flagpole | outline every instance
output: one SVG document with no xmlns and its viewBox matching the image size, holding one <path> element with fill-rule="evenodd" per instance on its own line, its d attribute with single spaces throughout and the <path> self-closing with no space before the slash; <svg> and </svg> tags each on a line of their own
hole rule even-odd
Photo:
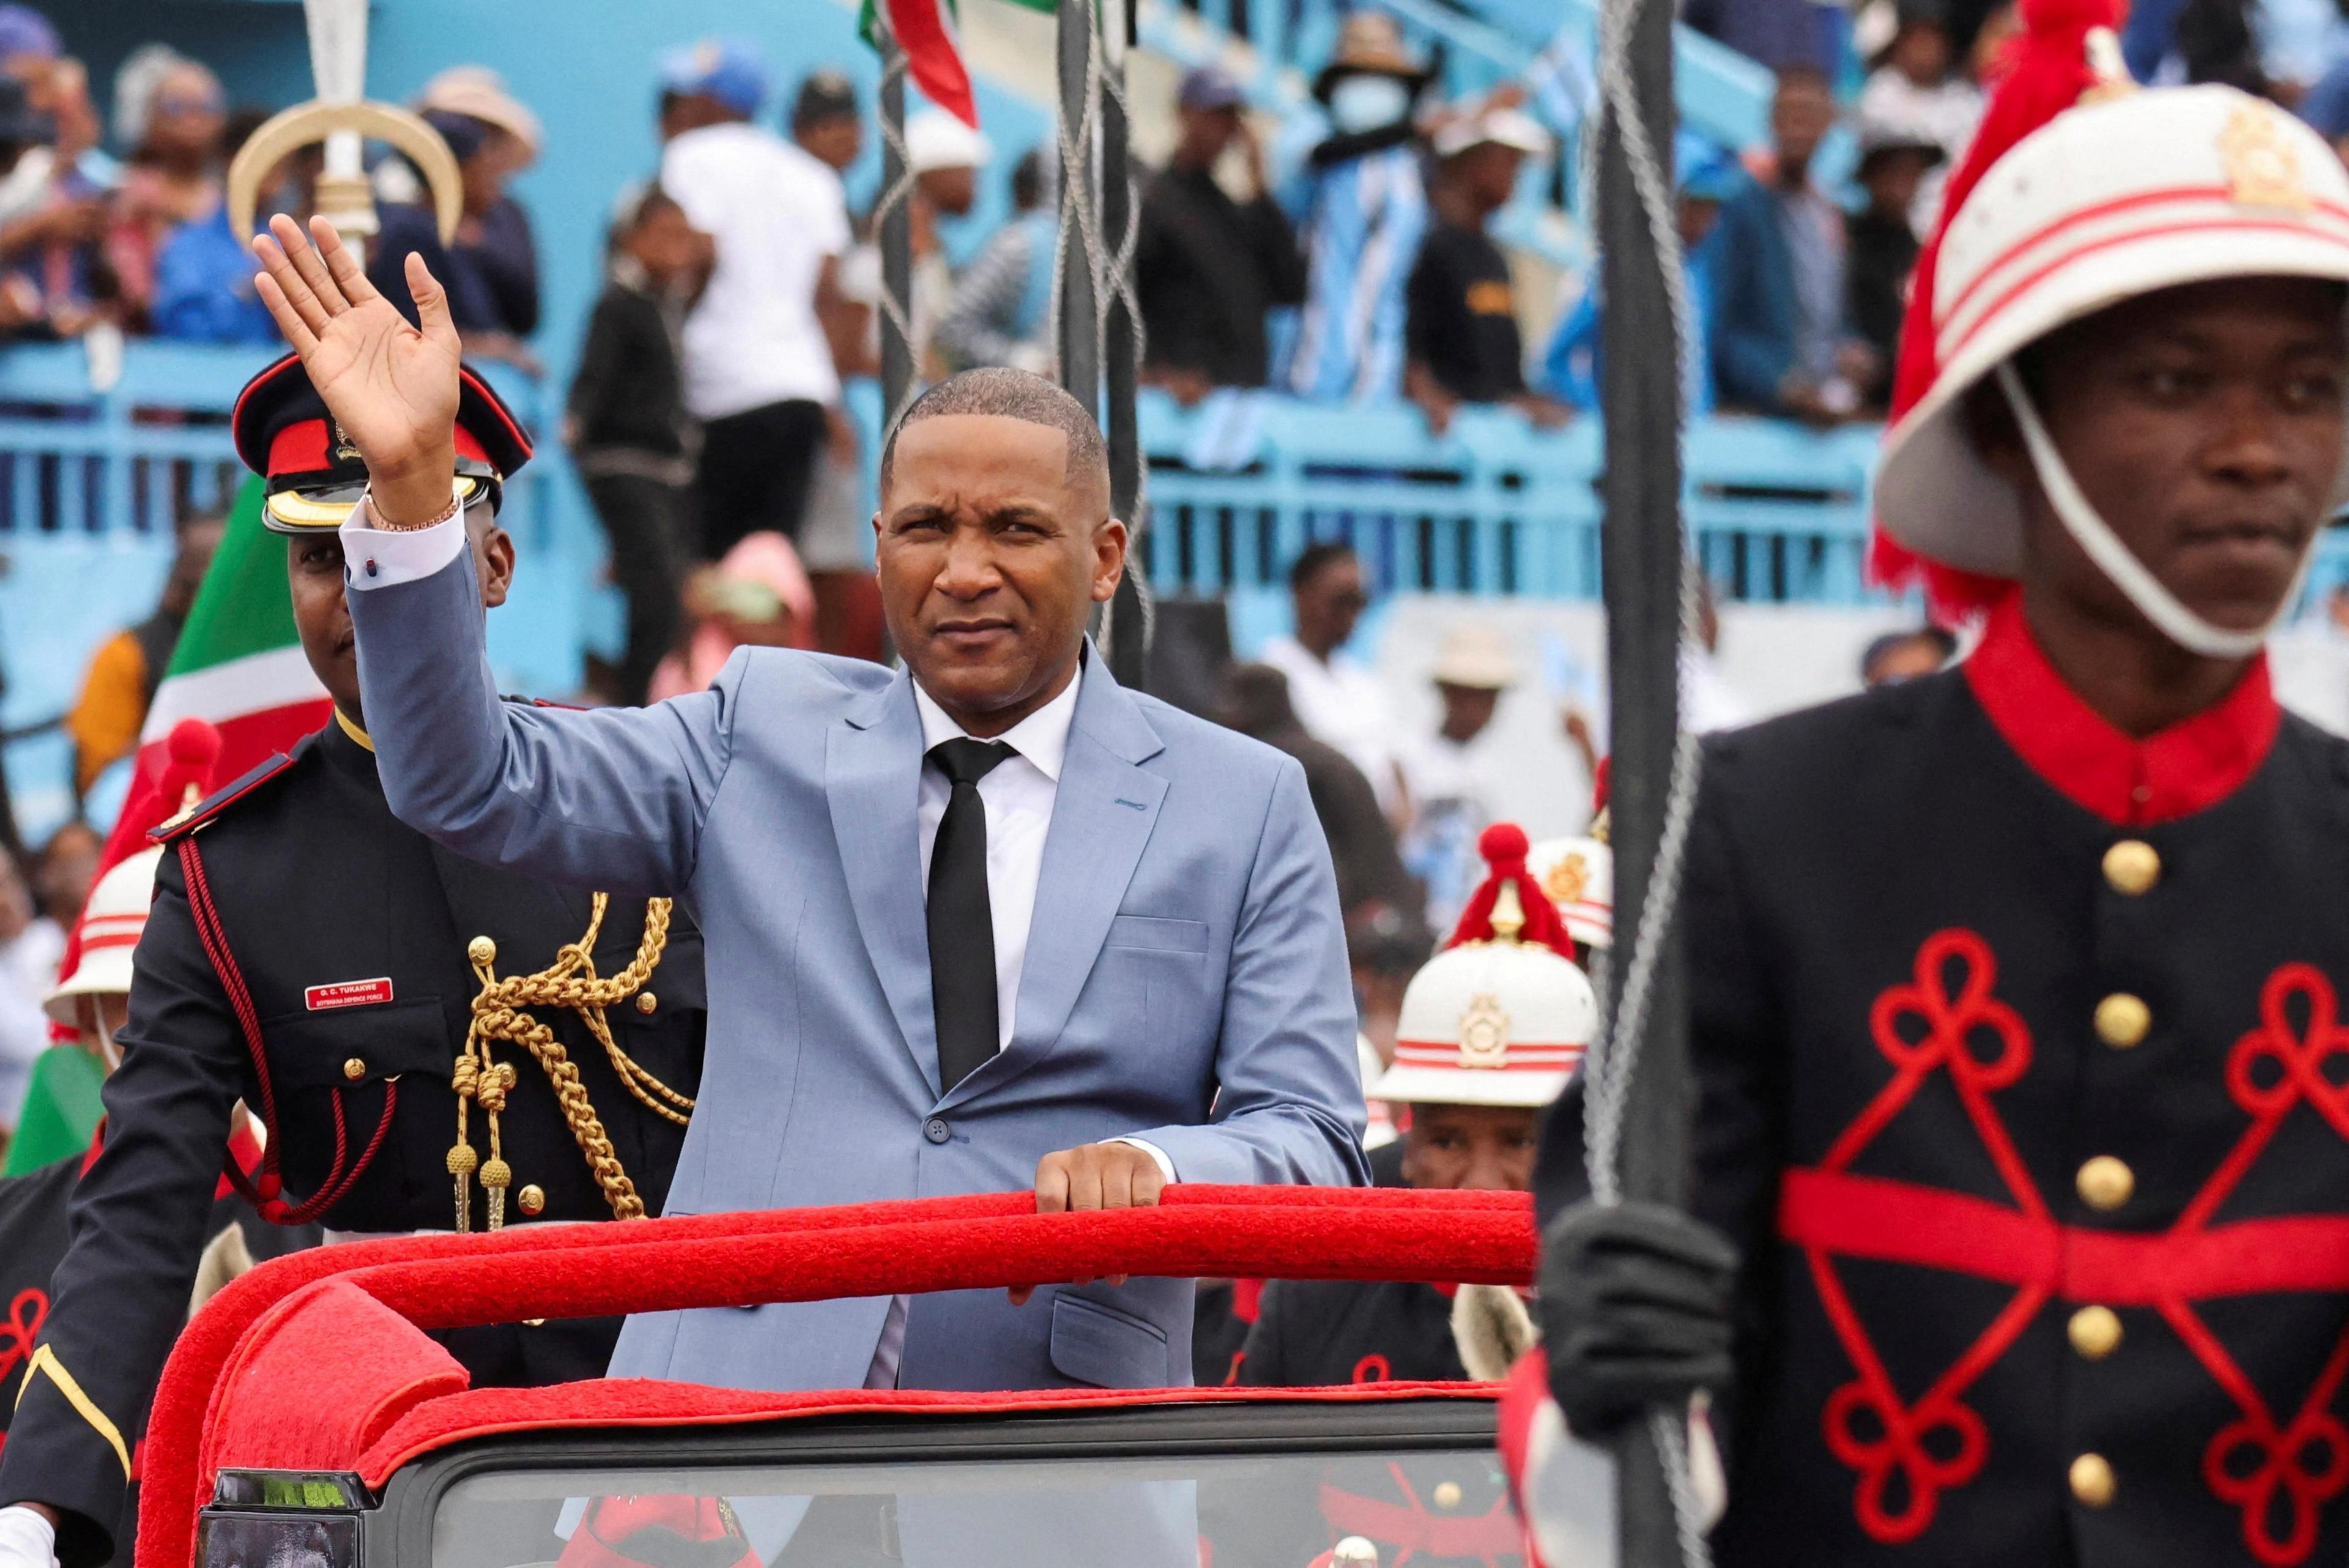
<svg viewBox="0 0 2349 1568">
<path fill-rule="evenodd" d="M 1143 533 L 1141 469 L 1135 399 L 1141 337 L 1133 309 L 1133 277 L 1129 232 L 1133 221 L 1128 116 L 1124 92 L 1127 54 L 1135 44 L 1134 0 L 1104 0 L 1104 48 L 1106 78 L 1102 101 L 1102 232 L 1112 263 L 1103 335 L 1103 366 L 1106 398 L 1105 432 L 1110 470 L 1112 514 L 1126 523 L 1129 532 L 1128 567 L 1116 590 L 1109 620 L 1111 633 L 1105 652 L 1113 677 L 1122 683 L 1139 690 L 1145 680 L 1148 623 L 1142 597 Z"/>
<path fill-rule="evenodd" d="M 1101 337 L 1093 270 L 1084 234 L 1089 216 L 1099 210 L 1094 204 L 1095 139 L 1092 61 L 1094 15 L 1090 0 L 1062 0 L 1056 10 L 1061 199 L 1058 350 L 1061 382 L 1088 410 L 1099 409 L 1101 386 Z"/>
<path fill-rule="evenodd" d="M 884 436 L 895 425 L 913 386 L 914 369 L 907 333 L 911 270 L 909 192 L 904 136 L 906 60 L 885 1 L 873 6 L 874 24 L 883 66 L 879 99 L 880 128 L 883 144 L 882 192 L 877 213 L 882 269 L 883 306 L 879 323 Z"/>
</svg>

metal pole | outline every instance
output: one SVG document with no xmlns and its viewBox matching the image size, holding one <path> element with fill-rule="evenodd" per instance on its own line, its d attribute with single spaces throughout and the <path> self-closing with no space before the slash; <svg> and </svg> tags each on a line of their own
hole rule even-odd
<svg viewBox="0 0 2349 1568">
<path fill-rule="evenodd" d="M 1061 383 L 1089 410 L 1100 407 L 1101 379 L 1100 326 L 1092 272 L 1081 223 L 1065 221 L 1068 214 L 1101 212 L 1093 196 L 1097 167 L 1090 99 L 1092 33 L 1095 19 L 1089 0 L 1065 0 L 1057 7 L 1059 110 L 1063 151 L 1061 176 L 1063 182 L 1059 349 Z M 1068 192 L 1078 192 L 1077 201 L 1068 200 Z"/>
<path fill-rule="evenodd" d="M 1677 332 L 1664 266 L 1642 208 L 1625 141 L 1610 107 L 1599 129 L 1599 195 L 1605 435 L 1603 565 L 1613 740 L 1610 809 L 1619 943 L 1609 966 L 1618 981 L 1631 967 L 1663 828 L 1677 734 L 1683 543 L 1680 515 L 1680 381 Z M 1680 1204 L 1685 1198 L 1690 1105 L 1684 956 L 1676 933 L 1668 933 L 1659 961 L 1625 1110 L 1619 1177 L 1624 1199 Z M 1682 1561 L 1663 1463 L 1646 1422 L 1632 1424 L 1618 1443 L 1619 1561 L 1627 1568 L 1667 1568 Z M 1650 0 L 1635 7 L 1626 52 L 1649 146 L 1667 160 L 1672 142 L 1671 5 Z M 1620 1007 L 1620 984 L 1609 987 L 1609 1010 Z"/>
<path fill-rule="evenodd" d="M 874 7 L 883 67 L 879 100 L 883 148 L 882 203 L 878 216 L 885 306 L 879 323 L 884 431 L 893 426 L 912 388 L 916 369 L 898 310 L 910 311 L 910 221 L 904 149 L 905 57 L 890 25 L 887 5 Z"/>
<path fill-rule="evenodd" d="M 1146 627 L 1140 579 L 1145 519 L 1139 514 L 1141 479 L 1136 410 L 1137 332 L 1124 291 L 1132 287 L 1130 256 L 1120 278 L 1112 281 L 1103 336 L 1106 426 L 1112 515 L 1126 522 L 1129 531 L 1129 567 L 1116 591 L 1111 620 L 1112 632 L 1106 653 L 1113 678 L 1129 687 L 1141 688 L 1146 677 Z M 1123 257 L 1133 204 L 1124 96 L 1126 54 L 1133 43 L 1133 0 L 1111 0 L 1103 16 L 1109 83 L 1102 102 L 1102 229 L 1112 257 Z"/>
</svg>

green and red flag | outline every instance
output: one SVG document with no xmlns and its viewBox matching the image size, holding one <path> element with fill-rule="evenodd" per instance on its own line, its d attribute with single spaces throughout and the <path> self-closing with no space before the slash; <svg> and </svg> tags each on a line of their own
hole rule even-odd
<svg viewBox="0 0 2349 1568">
<path fill-rule="evenodd" d="M 285 540 L 262 526 L 264 483 L 248 477 L 230 510 L 222 544 L 202 583 L 149 710 L 123 812 L 109 839 L 99 871 L 143 846 L 146 830 L 156 825 L 139 809 L 169 762 L 167 737 L 181 719 L 201 718 L 218 729 L 222 750 L 212 770 L 214 782 L 226 784 L 325 724 L 331 702 L 300 648 L 287 584 Z M 182 804 L 174 799 L 162 806 L 166 817 Z"/>
<path fill-rule="evenodd" d="M 978 118 L 969 74 L 958 45 L 955 0 L 886 0 L 890 25 L 906 56 L 908 74 L 916 88 L 931 102 L 977 130 Z M 875 0 L 863 0 L 859 26 L 867 43 L 878 47 Z M 1055 9 L 1054 0 L 1011 0 L 1015 4 L 1049 14 Z"/>
</svg>

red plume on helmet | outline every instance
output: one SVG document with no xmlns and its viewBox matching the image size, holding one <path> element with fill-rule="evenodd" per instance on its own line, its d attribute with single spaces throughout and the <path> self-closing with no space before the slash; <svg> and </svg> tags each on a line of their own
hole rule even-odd
<svg viewBox="0 0 2349 1568">
<path fill-rule="evenodd" d="M 1479 839 L 1479 852 L 1488 865 L 1488 875 L 1468 900 L 1447 947 L 1495 939 L 1492 915 L 1504 886 L 1514 886 L 1525 918 L 1516 940 L 1547 947 L 1570 961 L 1574 956 L 1573 943 L 1556 906 L 1527 870 L 1528 838 L 1522 827 L 1511 823 L 1498 823 L 1485 828 Z"/>
<path fill-rule="evenodd" d="M 2120 0 L 2021 0 L 2023 32 L 2002 57 L 1997 85 L 1971 143 L 1944 188 L 1939 222 L 1914 270 L 1897 356 L 1891 412 L 1895 424 L 1927 394 L 1939 369 L 1933 314 L 1934 283 L 1944 234 L 1986 171 L 2018 143 L 2076 103 L 2100 79 L 2089 58 L 2088 36 L 2097 29 L 2116 29 L 2123 9 Z M 1887 587 L 1902 588 L 1921 578 L 1930 606 L 1938 618 L 1953 620 L 1995 601 L 2007 588 L 2003 581 L 1958 570 L 1918 555 L 1889 535 L 1878 522 L 1872 538 L 1868 566 L 1871 579 Z"/>
</svg>

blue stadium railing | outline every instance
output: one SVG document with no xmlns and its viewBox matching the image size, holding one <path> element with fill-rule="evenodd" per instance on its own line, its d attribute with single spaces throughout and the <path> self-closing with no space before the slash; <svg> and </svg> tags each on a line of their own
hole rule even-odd
<svg viewBox="0 0 2349 1568">
<path fill-rule="evenodd" d="M 1143 565 L 1160 594 L 1261 594 L 1278 588 L 1288 561 L 1310 539 L 1347 538 L 1364 554 L 1374 590 L 1588 600 L 1599 593 L 1600 431 L 1595 419 L 1537 433 L 1512 412 L 1468 410 L 1438 440 L 1409 408 L 1339 409 L 1226 391 L 1189 410 L 1150 392 L 1140 409 L 1153 520 Z M 148 611 L 168 560 L 175 513 L 220 504 L 240 478 L 225 422 L 239 386 L 269 357 L 262 350 L 131 343 L 118 383 L 101 394 L 90 389 L 88 358 L 78 345 L 12 346 L 0 356 L 0 731 L 20 732 L 62 712 L 96 643 Z M 1863 577 L 1875 429 L 1818 432 L 1768 421 L 1719 418 L 1700 422 L 1685 443 L 1686 507 L 1705 570 L 1726 599 L 1849 606 L 1881 601 Z M 506 517 L 523 556 L 514 596 L 491 623 L 492 658 L 509 689 L 558 694 L 575 686 L 585 652 L 616 647 L 618 606 L 601 572 L 601 536 L 575 476 L 551 435 L 554 409 L 536 382 L 492 365 L 488 374 L 541 440 L 540 455 L 509 489 Z M 61 740 L 52 732 L 7 749 L 13 794 L 61 775 Z M 2328 535 L 2309 590 L 2318 596 L 2349 580 L 2349 530 Z M 867 425 L 869 452 L 878 399 L 861 387 L 851 400 Z"/>
</svg>

